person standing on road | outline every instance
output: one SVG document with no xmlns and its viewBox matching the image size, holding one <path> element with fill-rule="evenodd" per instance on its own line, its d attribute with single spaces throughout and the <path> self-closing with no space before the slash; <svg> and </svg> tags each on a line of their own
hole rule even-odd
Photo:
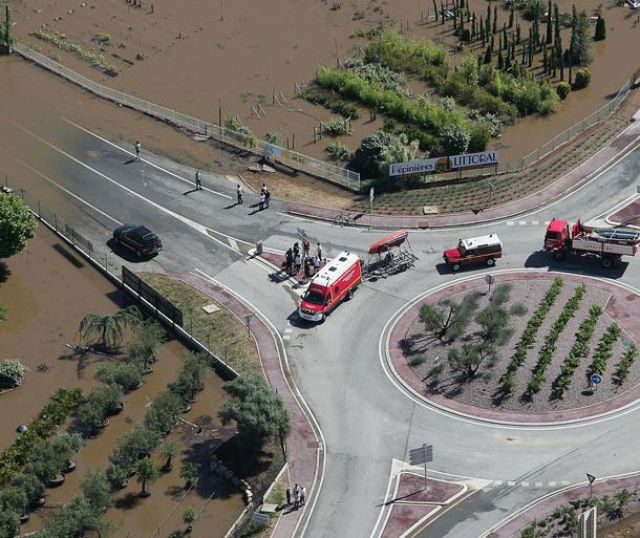
<svg viewBox="0 0 640 538">
<path fill-rule="evenodd" d="M 270 192 L 267 190 L 265 190 L 265 208 L 267 208 L 269 207 L 270 199 Z"/>
<path fill-rule="evenodd" d="M 136 160 L 139 160 L 140 156 L 141 145 L 139 141 L 136 141 L 135 146 L 134 145 L 136 156 Z"/>
<path fill-rule="evenodd" d="M 237 203 L 238 205 L 242 205 L 243 203 L 243 189 L 241 185 L 239 184 L 237 184 L 236 192 L 237 196 Z"/>
<path fill-rule="evenodd" d="M 321 260 L 322 260 L 322 250 L 320 242 L 318 242 L 317 246 L 317 250 L 316 254 L 318 259 Z"/>
<path fill-rule="evenodd" d="M 302 265 L 302 258 L 298 252 L 295 257 L 295 263 L 296 275 L 300 272 Z"/>
<path fill-rule="evenodd" d="M 201 190 L 202 188 L 200 171 L 198 170 L 196 170 L 195 177 L 195 186 L 196 190 Z"/>
<path fill-rule="evenodd" d="M 305 259 L 309 257 L 310 247 L 310 242 L 307 240 L 309 239 L 304 239 L 303 242 L 303 256 Z"/>
<path fill-rule="evenodd" d="M 260 196 L 259 206 L 259 210 L 262 211 L 265 207 L 266 197 L 264 193 L 263 192 Z"/>
<path fill-rule="evenodd" d="M 314 274 L 316 274 L 319 272 L 321 263 L 320 260 L 320 258 L 316 257 L 315 257 L 313 262 L 314 268 Z"/>
<path fill-rule="evenodd" d="M 267 191 L 267 187 L 265 183 L 263 183 L 261 189 L 260 193 L 261 195 L 264 194 L 266 195 Z"/>
</svg>

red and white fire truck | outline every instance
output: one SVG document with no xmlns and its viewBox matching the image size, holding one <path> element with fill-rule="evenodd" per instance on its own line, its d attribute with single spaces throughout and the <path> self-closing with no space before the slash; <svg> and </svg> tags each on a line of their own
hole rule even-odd
<svg viewBox="0 0 640 538">
<path fill-rule="evenodd" d="M 635 230 L 622 228 L 595 228 L 591 226 L 582 224 L 579 219 L 571 228 L 567 221 L 559 219 L 553 219 L 548 225 L 544 242 L 544 249 L 553 254 L 556 259 L 562 259 L 566 254 L 581 255 L 592 255 L 601 258 L 602 267 L 611 268 L 618 264 L 623 255 L 635 256 L 640 242 L 640 232 Z"/>
<path fill-rule="evenodd" d="M 312 280 L 299 305 L 298 313 L 301 318 L 308 321 L 320 322 L 324 320 L 327 315 L 344 300 L 349 300 L 362 280 L 362 271 L 360 259 L 357 255 L 345 251 L 327 263 Z"/>
</svg>

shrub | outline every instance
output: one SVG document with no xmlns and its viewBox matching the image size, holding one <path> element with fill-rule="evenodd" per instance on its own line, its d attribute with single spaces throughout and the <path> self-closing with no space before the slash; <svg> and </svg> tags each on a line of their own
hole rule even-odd
<svg viewBox="0 0 640 538">
<path fill-rule="evenodd" d="M 270 144 L 279 145 L 281 144 L 282 136 L 280 132 L 276 131 L 268 131 L 265 135 L 264 140 Z"/>
<path fill-rule="evenodd" d="M 176 422 L 181 410 L 181 401 L 173 392 L 165 392 L 156 398 L 146 412 L 144 422 L 145 426 L 151 430 L 161 435 L 169 433 Z"/>
<path fill-rule="evenodd" d="M 137 388 L 141 382 L 141 375 L 138 367 L 134 364 L 121 363 L 117 364 L 103 363 L 98 368 L 96 372 L 96 379 L 103 383 L 110 385 L 114 384 L 119 386 L 126 392 Z"/>
<path fill-rule="evenodd" d="M 328 145 L 325 150 L 329 155 L 332 160 L 349 162 L 353 157 L 354 152 L 347 146 L 338 141 L 336 141 Z"/>
<path fill-rule="evenodd" d="M 563 100 L 567 97 L 571 90 L 571 85 L 567 82 L 562 81 L 564 82 L 560 82 L 558 86 L 556 87 L 556 91 L 559 97 Z"/>
<path fill-rule="evenodd" d="M 598 41 L 606 39 L 606 25 L 604 19 L 600 16 L 598 16 L 596 23 L 595 33 L 594 37 L 594 41 Z"/>
<path fill-rule="evenodd" d="M 612 323 L 607 328 L 599 342 L 594 353 L 591 368 L 591 372 L 597 374 L 603 374 L 606 369 L 608 360 L 612 354 L 612 346 L 619 338 L 621 334 L 621 329 L 617 323 Z"/>
<path fill-rule="evenodd" d="M 343 100 L 330 97 L 323 94 L 323 93 L 311 91 L 303 91 L 298 94 L 302 98 L 313 104 L 318 104 L 346 118 L 356 119 L 360 116 L 356 106 Z"/>
<path fill-rule="evenodd" d="M 516 303 L 510 308 L 509 312 L 514 315 L 521 316 L 527 313 L 528 309 L 527 308 L 524 304 L 520 303 Z"/>
<path fill-rule="evenodd" d="M 88 434 L 94 434 L 103 423 L 106 416 L 106 411 L 104 406 L 100 402 L 94 401 L 88 401 L 79 408 L 77 413 L 78 425 L 82 431 Z"/>
<path fill-rule="evenodd" d="M 591 78 L 591 72 L 585 68 L 581 68 L 576 71 L 573 87 L 574 90 L 577 90 L 585 88 L 590 84 Z"/>
<path fill-rule="evenodd" d="M 622 385 L 628 376 L 630 372 L 630 368 L 633 363 L 638 355 L 638 351 L 636 345 L 632 343 L 624 353 L 621 359 L 616 368 L 615 379 L 616 384 Z"/>
<path fill-rule="evenodd" d="M 20 361 L 12 359 L 0 361 L 0 389 L 14 388 L 20 386 L 22 382 L 26 368 Z"/>
<path fill-rule="evenodd" d="M 370 83 L 375 83 L 380 85 L 383 89 L 406 95 L 408 95 L 408 91 L 406 87 L 406 80 L 404 75 L 388 68 L 378 63 L 366 63 L 359 59 L 347 59 L 342 62 L 342 67 L 347 69 L 353 72 Z"/>
<path fill-rule="evenodd" d="M 467 152 L 471 139 L 471 135 L 469 129 L 462 125 L 458 124 L 455 124 L 445 127 L 441 132 L 442 147 L 445 155 L 452 155 L 463 154 Z"/>
<path fill-rule="evenodd" d="M 349 126 L 345 119 L 333 119 L 326 122 L 321 122 L 320 125 L 322 132 L 330 136 L 337 136 L 350 134 L 351 131 Z"/>
<path fill-rule="evenodd" d="M 118 465 L 113 464 L 109 464 L 105 471 L 105 477 L 110 487 L 110 490 L 113 492 L 117 491 L 125 487 L 127 483 L 127 478 L 128 472 L 122 467 Z"/>
<path fill-rule="evenodd" d="M 512 285 L 508 283 L 497 285 L 490 299 L 490 302 L 498 306 L 502 305 L 510 300 L 510 294 L 512 287 Z"/>
<path fill-rule="evenodd" d="M 246 146 L 251 147 L 255 147 L 257 143 L 256 139 L 250 128 L 244 125 L 237 115 L 234 114 L 227 117 L 223 126 L 232 132 L 227 134 L 237 140 Z"/>
</svg>

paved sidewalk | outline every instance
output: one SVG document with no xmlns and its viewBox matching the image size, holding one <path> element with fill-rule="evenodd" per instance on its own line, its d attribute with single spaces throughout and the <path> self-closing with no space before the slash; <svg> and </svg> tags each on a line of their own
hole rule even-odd
<svg viewBox="0 0 640 538">
<path fill-rule="evenodd" d="M 395 376 L 416 395 L 426 401 L 461 414 L 465 414 L 502 423 L 526 424 L 551 423 L 580 420 L 611 412 L 640 400 L 640 386 L 631 387 L 619 393 L 613 398 L 583 408 L 550 411 L 545 413 L 529 413 L 474 406 L 439 394 L 427 394 L 424 383 L 408 363 L 401 344 L 412 324 L 419 315 L 420 307 L 427 303 L 432 304 L 452 295 L 476 288 L 486 288 L 486 282 L 482 276 L 472 280 L 453 284 L 426 296 L 408 309 L 398 318 L 390 332 L 388 353 L 390 366 Z M 588 278 L 583 276 L 563 273 L 562 278 L 568 281 L 580 284 L 588 280 L 588 287 L 605 290 L 610 296 L 604 311 L 611 315 L 634 341 L 640 341 L 640 318 L 636 315 L 640 308 L 640 296 L 612 282 Z M 552 280 L 558 274 L 545 272 L 515 272 L 494 275 L 496 284 L 521 279 Z"/>
<path fill-rule="evenodd" d="M 285 204 L 284 211 L 291 214 L 322 220 L 334 221 L 339 212 L 348 220 L 349 225 L 356 226 L 391 229 L 441 228 L 482 223 L 517 216 L 534 210 L 557 199 L 586 182 L 607 166 L 622 152 L 636 142 L 640 136 L 640 122 L 634 122 L 606 145 L 580 165 L 540 191 L 509 203 L 487 209 L 479 213 L 467 212 L 454 214 L 393 216 L 350 212 L 340 212 L 335 209 L 318 207 L 307 204 L 290 202 Z"/>
<path fill-rule="evenodd" d="M 307 487 L 307 507 L 316 495 L 316 483 L 319 446 L 315 433 L 292 390 L 295 390 L 287 382 L 285 375 L 289 376 L 286 365 L 282 364 L 279 348 L 272 333 L 269 328 L 258 315 L 254 315 L 251 325 L 252 332 L 256 341 L 263 370 L 268 382 L 281 398 L 290 416 L 292 429 L 286 443 L 291 489 L 296 482 Z M 247 305 L 223 288 L 212 283 L 193 273 L 187 273 L 180 278 L 200 291 L 210 296 L 223 305 L 241 319 L 252 312 Z M 304 509 L 283 511 L 271 538 L 291 537 L 305 510 Z"/>
</svg>

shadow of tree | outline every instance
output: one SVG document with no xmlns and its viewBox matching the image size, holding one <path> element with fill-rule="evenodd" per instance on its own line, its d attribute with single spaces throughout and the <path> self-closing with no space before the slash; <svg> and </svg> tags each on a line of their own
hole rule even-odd
<svg viewBox="0 0 640 538">
<path fill-rule="evenodd" d="M 140 496 L 136 493 L 129 492 L 122 497 L 117 499 L 115 503 L 115 507 L 119 509 L 130 510 L 135 508 L 142 500 Z"/>
<path fill-rule="evenodd" d="M 5 262 L 0 262 L 0 283 L 2 283 L 6 282 L 11 274 L 11 272 L 8 266 Z"/>
</svg>

